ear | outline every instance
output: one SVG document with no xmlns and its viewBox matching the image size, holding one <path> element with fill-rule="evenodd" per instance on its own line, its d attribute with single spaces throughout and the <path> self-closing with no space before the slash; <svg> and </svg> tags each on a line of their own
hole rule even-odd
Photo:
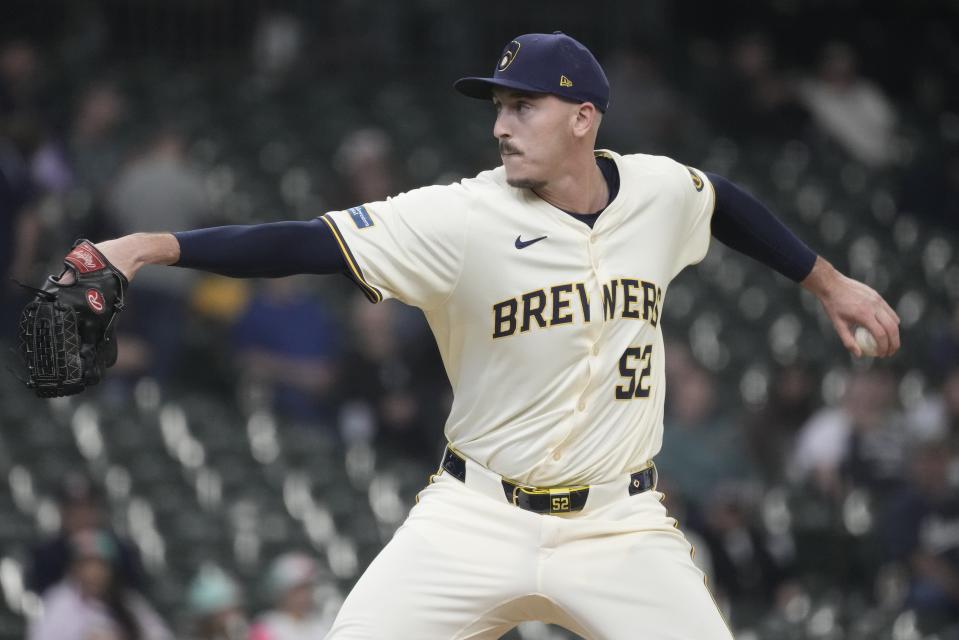
<svg viewBox="0 0 959 640">
<path fill-rule="evenodd" d="M 600 116 L 598 109 L 591 102 L 586 102 L 576 106 L 572 116 L 572 126 L 574 137 L 583 137 L 590 134 L 598 123 Z"/>
</svg>

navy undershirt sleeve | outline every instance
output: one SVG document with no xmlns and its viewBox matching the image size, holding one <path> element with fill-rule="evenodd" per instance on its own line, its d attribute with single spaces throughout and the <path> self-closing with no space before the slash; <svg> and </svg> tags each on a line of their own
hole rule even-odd
<svg viewBox="0 0 959 640">
<path fill-rule="evenodd" d="M 180 245 L 180 257 L 175 266 L 212 272 L 231 277 L 281 277 L 299 274 L 331 274 L 346 271 L 346 266 L 342 254 L 327 224 L 320 217 L 310 221 L 289 221 L 250 225 L 234 225 L 199 229 L 173 233 Z"/>
<path fill-rule="evenodd" d="M 770 212 L 766 206 L 734 183 L 716 174 L 706 173 L 715 190 L 716 203 L 711 223 L 711 234 L 725 245 L 758 261 L 796 282 L 804 280 L 813 268 L 817 255 Z"/>
<path fill-rule="evenodd" d="M 326 224 L 319 218 L 309 221 L 291 221 L 242 226 L 238 225 L 201 229 L 174 233 L 180 245 L 180 258 L 176 266 L 203 270 L 234 277 L 280 277 L 298 274 L 328 274 L 345 272 L 346 266 L 336 241 Z M 802 280 L 810 273 L 817 255 L 779 221 L 763 204 L 735 184 L 719 175 L 706 173 L 716 192 L 716 204 L 711 223 L 712 235 L 731 248 L 753 258 L 797 282 Z"/>
</svg>

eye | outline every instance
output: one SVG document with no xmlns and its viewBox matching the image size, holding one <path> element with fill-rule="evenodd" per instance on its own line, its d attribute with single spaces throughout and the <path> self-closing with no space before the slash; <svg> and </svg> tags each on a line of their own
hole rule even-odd
<svg viewBox="0 0 959 640">
<path fill-rule="evenodd" d="M 522 112 L 528 111 L 531 107 L 531 105 L 527 102 L 523 101 L 519 101 L 516 107 L 517 111 Z"/>
</svg>

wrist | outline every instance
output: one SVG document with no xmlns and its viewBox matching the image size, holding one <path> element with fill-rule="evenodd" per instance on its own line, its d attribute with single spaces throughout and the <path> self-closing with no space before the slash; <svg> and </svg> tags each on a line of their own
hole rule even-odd
<svg viewBox="0 0 959 640">
<path fill-rule="evenodd" d="M 828 261 L 821 257 L 817 257 L 812 269 L 808 275 L 801 282 L 801 286 L 821 299 L 829 295 L 835 284 L 842 276 Z"/>
<path fill-rule="evenodd" d="M 96 246 L 106 258 L 130 280 L 142 266 L 149 264 L 164 265 L 174 264 L 179 258 L 179 245 L 175 237 L 168 233 L 135 233 L 130 235 L 96 244 Z"/>
</svg>

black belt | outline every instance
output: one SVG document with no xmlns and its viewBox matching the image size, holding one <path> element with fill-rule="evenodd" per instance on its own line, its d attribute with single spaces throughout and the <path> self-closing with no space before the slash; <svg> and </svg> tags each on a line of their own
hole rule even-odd
<svg viewBox="0 0 959 640">
<path fill-rule="evenodd" d="M 525 510 L 541 514 L 550 514 L 576 512 L 584 509 L 589 491 L 589 486 L 553 488 L 540 488 L 520 485 L 502 478 L 502 485 L 507 501 Z M 631 474 L 627 495 L 632 496 L 653 489 L 656 482 L 656 469 L 651 465 Z M 465 483 L 466 479 L 466 459 L 447 446 L 444 454 L 441 468 L 455 478 Z"/>
</svg>

